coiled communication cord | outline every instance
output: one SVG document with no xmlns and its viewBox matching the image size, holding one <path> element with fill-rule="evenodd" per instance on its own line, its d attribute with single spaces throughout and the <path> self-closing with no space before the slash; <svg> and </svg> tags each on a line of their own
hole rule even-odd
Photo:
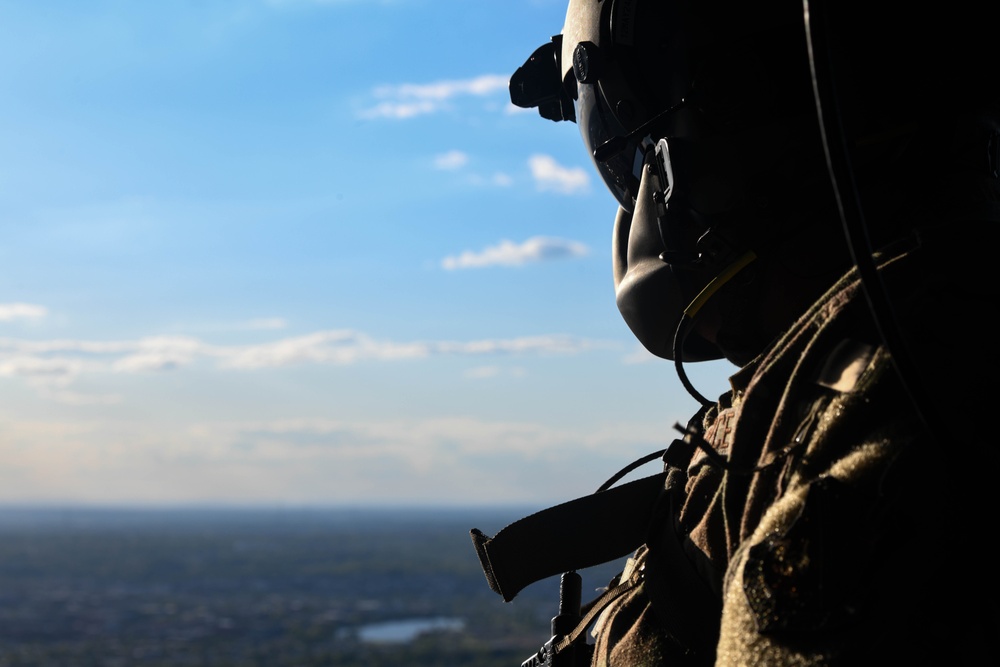
<svg viewBox="0 0 1000 667">
<path fill-rule="evenodd" d="M 682 351 L 684 342 L 692 328 L 694 319 L 700 310 L 711 297 L 745 267 L 756 259 L 756 255 L 751 249 L 741 255 L 706 285 L 684 311 L 676 329 L 672 345 L 672 354 L 679 379 L 684 387 L 701 405 L 707 407 L 715 403 L 705 397 L 694 387 L 683 368 Z"/>
</svg>

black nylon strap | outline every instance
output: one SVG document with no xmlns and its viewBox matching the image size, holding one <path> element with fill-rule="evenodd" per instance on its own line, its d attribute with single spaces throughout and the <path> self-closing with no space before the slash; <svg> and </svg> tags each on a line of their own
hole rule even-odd
<svg viewBox="0 0 1000 667">
<path fill-rule="evenodd" d="M 528 516 L 505 527 L 492 538 L 475 529 L 471 529 L 471 537 L 490 588 L 509 602 L 526 586 L 554 575 L 590 567 L 628 555 L 644 543 L 657 499 L 663 491 L 666 476 L 664 472 L 555 506 Z"/>
</svg>

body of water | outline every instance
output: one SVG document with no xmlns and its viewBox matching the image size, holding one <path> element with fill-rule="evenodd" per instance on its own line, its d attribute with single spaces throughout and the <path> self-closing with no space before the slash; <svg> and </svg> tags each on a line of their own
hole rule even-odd
<svg viewBox="0 0 1000 667">
<path fill-rule="evenodd" d="M 370 624 L 359 628 L 357 632 L 358 637 L 361 641 L 369 643 L 403 643 L 411 641 L 421 634 L 432 631 L 444 631 L 461 632 L 465 627 L 465 623 L 461 619 L 442 617 L 416 618 Z"/>
</svg>

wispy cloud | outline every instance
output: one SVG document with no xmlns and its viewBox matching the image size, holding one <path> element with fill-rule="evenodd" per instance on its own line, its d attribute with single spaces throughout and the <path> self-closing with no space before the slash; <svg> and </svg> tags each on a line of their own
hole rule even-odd
<svg viewBox="0 0 1000 667">
<path fill-rule="evenodd" d="M 251 370 L 307 365 L 346 365 L 365 361 L 388 362 L 423 359 L 438 356 L 483 356 L 537 354 L 576 354 L 607 345 L 607 343 L 564 335 L 549 335 L 467 341 L 402 341 L 380 340 L 354 330 L 327 330 L 250 345 L 217 345 L 189 336 L 153 336 L 135 340 L 105 341 L 56 340 L 36 341 L 7 338 L 0 339 L 0 378 L 18 378 L 36 388 L 40 394 L 59 399 L 73 382 L 82 375 L 101 373 L 133 374 L 163 372 L 200 364 L 208 364 L 218 369 Z"/>
<path fill-rule="evenodd" d="M 443 268 L 449 270 L 498 266 L 519 266 L 524 264 L 564 258 L 585 256 L 589 251 L 587 246 L 579 242 L 556 238 L 536 236 L 518 244 L 505 240 L 494 246 L 488 247 L 480 251 L 467 250 L 458 255 L 444 258 L 441 263 Z"/>
<path fill-rule="evenodd" d="M 452 170 L 460 168 L 468 163 L 469 159 L 467 154 L 458 150 L 452 150 L 435 157 L 433 163 L 435 168 L 443 170 Z"/>
<path fill-rule="evenodd" d="M 119 356 L 111 362 L 110 369 L 115 372 L 128 373 L 169 370 L 190 365 L 199 357 L 216 355 L 219 351 L 195 338 L 182 336 L 158 336 L 138 340 L 125 355 Z"/>
<path fill-rule="evenodd" d="M 662 361 L 660 358 L 650 352 L 641 345 L 636 345 L 631 351 L 623 357 L 623 363 L 630 365 L 652 363 L 658 363 Z"/>
<path fill-rule="evenodd" d="M 528 162 L 533 177 L 539 190 L 546 191 L 552 191 L 562 194 L 572 194 L 580 192 L 586 192 L 589 188 L 589 177 L 586 171 L 581 167 L 570 168 L 559 165 L 552 156 L 538 154 L 531 156 Z"/>
<path fill-rule="evenodd" d="M 501 75 L 484 75 L 466 80 L 446 80 L 422 84 L 409 83 L 405 84 L 381 86 L 373 90 L 372 95 L 378 102 L 360 112 L 360 118 L 371 119 L 385 118 L 392 119 L 405 119 L 446 110 L 454 98 L 463 96 L 482 97 L 489 96 L 507 88 L 509 77 Z"/>
<path fill-rule="evenodd" d="M 32 304 L 15 302 L 13 303 L 0 303 L 0 322 L 7 322 L 17 320 L 37 320 L 43 318 L 48 314 L 48 310 L 43 306 Z"/>
<path fill-rule="evenodd" d="M 223 366 L 246 369 L 278 367 L 308 363 L 342 365 L 368 360 L 379 361 L 395 361 L 427 358 L 433 356 L 467 356 L 538 353 L 578 353 L 595 347 L 599 343 L 564 335 L 533 336 L 508 339 L 489 339 L 466 342 L 444 341 L 419 341 L 411 342 L 379 341 L 361 333 L 348 330 L 318 332 L 295 338 L 290 338 L 266 344 L 223 349 L 215 348 L 212 353 Z"/>
</svg>

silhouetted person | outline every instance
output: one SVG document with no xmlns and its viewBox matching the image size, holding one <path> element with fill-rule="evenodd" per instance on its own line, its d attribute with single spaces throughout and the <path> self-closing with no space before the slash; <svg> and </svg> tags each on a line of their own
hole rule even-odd
<svg viewBox="0 0 1000 667">
<path fill-rule="evenodd" d="M 875 0 L 737 2 L 733 0 L 571 0 L 563 32 L 537 51 L 511 79 L 512 100 L 553 120 L 574 120 L 620 208 L 614 227 L 614 281 L 619 310 L 638 339 L 655 355 L 674 361 L 681 381 L 704 406 L 665 453 L 663 490 L 650 505 L 629 510 L 648 519 L 639 547 L 592 627 L 594 665 L 1000 665 L 993 632 L 1000 630 L 993 536 L 998 522 L 998 440 L 992 395 L 996 376 L 1000 207 L 1000 81 L 992 7 L 967 0 L 941 5 Z M 682 363 L 721 358 L 739 367 L 722 397 L 711 401 L 687 380 Z"/>
</svg>

